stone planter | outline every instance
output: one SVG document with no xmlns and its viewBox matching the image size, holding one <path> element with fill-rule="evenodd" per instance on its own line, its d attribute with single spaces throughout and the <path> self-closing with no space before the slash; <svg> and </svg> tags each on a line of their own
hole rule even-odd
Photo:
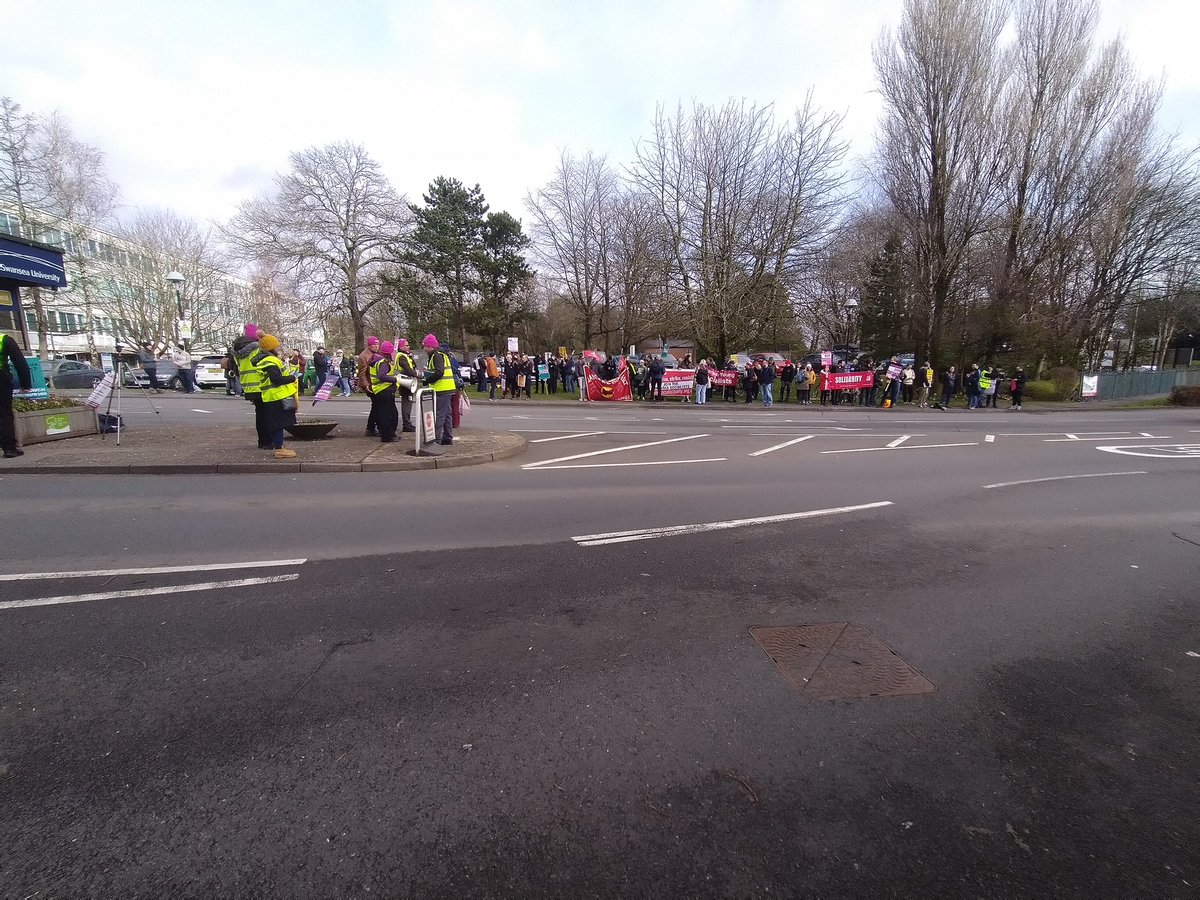
<svg viewBox="0 0 1200 900">
<path fill-rule="evenodd" d="M 56 409 L 14 412 L 18 444 L 25 445 L 99 433 L 95 411 L 88 407 L 65 407 Z"/>
</svg>

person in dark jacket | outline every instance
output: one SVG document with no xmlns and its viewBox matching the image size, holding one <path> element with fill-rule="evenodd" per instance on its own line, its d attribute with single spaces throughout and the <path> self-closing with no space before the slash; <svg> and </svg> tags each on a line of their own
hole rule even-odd
<svg viewBox="0 0 1200 900">
<path fill-rule="evenodd" d="M 662 384 L 665 371 L 665 365 L 660 357 L 655 357 L 650 360 L 648 371 L 649 379 L 649 398 L 651 402 L 662 402 Z"/>
<path fill-rule="evenodd" d="M 781 402 L 788 402 L 791 396 L 792 386 L 797 374 L 797 370 L 794 364 L 790 360 L 785 363 L 780 373 L 781 389 L 780 398 Z"/>
<path fill-rule="evenodd" d="M 770 408 L 773 404 L 773 389 L 776 374 L 774 364 L 769 360 L 760 360 L 758 363 L 757 376 L 763 408 Z"/>
<path fill-rule="evenodd" d="M 3 451 L 3 458 L 14 458 L 23 455 L 24 451 L 17 447 L 15 419 L 13 411 L 13 398 L 14 384 L 10 364 L 15 372 L 21 391 L 29 391 L 32 387 L 31 374 L 26 360 L 15 339 L 0 332 L 0 447 Z"/>
<path fill-rule="evenodd" d="M 1015 409 L 1020 410 L 1022 407 L 1022 399 L 1026 381 L 1026 376 L 1022 366 L 1017 366 L 1010 383 L 1011 401 L 1010 409 Z"/>
</svg>

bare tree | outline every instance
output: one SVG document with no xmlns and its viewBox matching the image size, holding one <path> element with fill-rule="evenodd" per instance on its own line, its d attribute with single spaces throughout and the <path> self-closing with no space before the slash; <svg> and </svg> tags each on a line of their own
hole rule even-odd
<svg viewBox="0 0 1200 900">
<path fill-rule="evenodd" d="M 613 237 L 612 210 L 621 189 L 619 179 L 605 159 L 589 152 L 578 160 L 563 150 L 554 178 L 540 190 L 527 196 L 526 205 L 531 214 L 531 231 L 534 255 L 554 290 L 573 307 L 582 332 L 584 347 L 591 347 L 596 336 L 606 336 L 610 329 L 609 313 L 613 301 L 612 286 L 608 269 Z"/>
<path fill-rule="evenodd" d="M 670 117 L 660 108 L 651 140 L 640 142 L 630 174 L 638 189 L 654 201 L 666 241 L 671 289 L 687 314 L 698 351 L 721 358 L 774 332 L 781 320 L 791 318 L 790 289 L 814 260 L 835 222 L 843 185 L 841 163 L 847 147 L 838 137 L 839 118 L 816 110 L 810 98 L 788 126 L 776 126 L 771 108 L 731 102 L 719 109 L 695 105 L 689 113 L 680 108 Z"/>
<path fill-rule="evenodd" d="M 875 163 L 877 182 L 903 223 L 919 326 L 931 358 L 941 360 L 950 322 L 955 318 L 954 304 L 967 304 L 976 294 L 964 278 L 977 238 L 995 225 L 1000 196 L 997 186 L 1004 143 L 999 132 L 998 113 L 1011 66 L 998 44 L 1007 17 L 1001 0 L 906 0 L 902 22 L 895 34 L 885 31 L 875 46 L 874 57 L 884 111 Z"/>
<path fill-rule="evenodd" d="M 365 346 L 364 320 L 371 308 L 385 300 L 386 292 L 371 289 L 390 254 L 394 256 L 411 220 L 408 207 L 360 144 L 336 143 L 291 154 L 291 171 L 276 176 L 273 190 L 256 199 L 243 203 L 226 231 L 240 259 L 265 262 L 296 285 L 313 319 L 343 310 L 353 325 L 356 353 Z"/>
</svg>

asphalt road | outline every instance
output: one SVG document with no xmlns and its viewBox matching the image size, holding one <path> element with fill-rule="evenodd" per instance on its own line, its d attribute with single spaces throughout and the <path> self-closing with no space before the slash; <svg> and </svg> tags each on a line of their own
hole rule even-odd
<svg viewBox="0 0 1200 900">
<path fill-rule="evenodd" d="M 1198 416 L 1185 411 L 1006 413 L 724 407 L 548 405 L 477 402 L 471 422 L 523 431 L 532 442 L 527 456 L 475 469 L 395 474 L 2 478 L 4 505 L 13 507 L 0 565 L 0 895 L 53 896 L 754 895 L 1192 896 L 1200 879 L 1195 753 L 1200 657 L 1195 595 L 1200 566 Z M 863 626 L 937 688 L 913 696 L 817 700 L 786 679 L 749 629 L 833 623 Z M 245 417 L 238 400 L 168 397 L 162 417 Z M 325 410 L 349 418 L 366 414 L 355 400 Z M 831 650 L 820 665 L 871 661 Z M 113 571 L 195 566 L 197 571 Z"/>
</svg>

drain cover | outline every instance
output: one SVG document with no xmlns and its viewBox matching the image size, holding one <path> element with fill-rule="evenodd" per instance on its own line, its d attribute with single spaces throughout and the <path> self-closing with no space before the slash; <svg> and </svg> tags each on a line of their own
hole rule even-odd
<svg viewBox="0 0 1200 900">
<path fill-rule="evenodd" d="M 751 634 L 797 692 L 810 699 L 829 700 L 908 695 L 932 692 L 936 689 L 931 682 L 864 627 L 846 622 L 813 625 L 752 628 Z"/>
</svg>

